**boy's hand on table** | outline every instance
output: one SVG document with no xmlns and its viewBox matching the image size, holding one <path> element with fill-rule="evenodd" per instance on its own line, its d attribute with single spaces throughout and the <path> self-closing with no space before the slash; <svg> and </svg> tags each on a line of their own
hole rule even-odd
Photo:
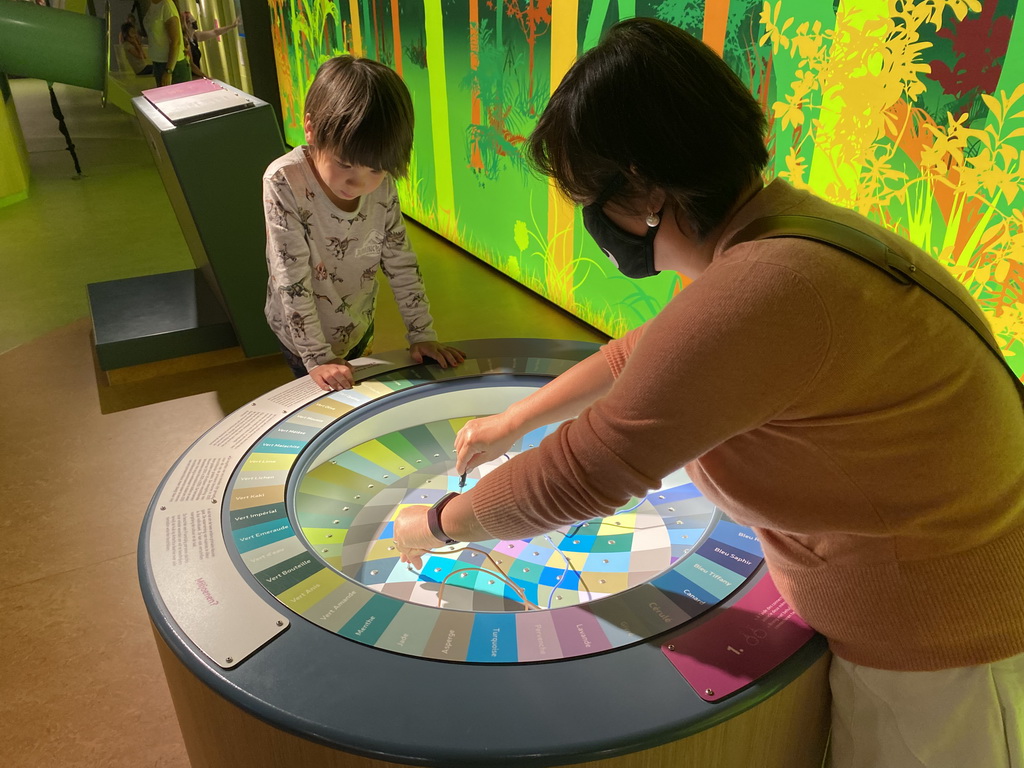
<svg viewBox="0 0 1024 768">
<path fill-rule="evenodd" d="M 416 363 L 422 363 L 425 358 L 430 358 L 443 368 L 459 366 L 465 359 L 465 354 L 457 348 L 434 341 L 414 342 L 409 349 L 410 354 Z"/>
<path fill-rule="evenodd" d="M 309 372 L 310 376 L 319 387 L 326 391 L 335 391 L 345 389 L 352 389 L 354 380 L 353 370 L 349 363 L 343 360 L 336 360 L 316 367 Z"/>
</svg>

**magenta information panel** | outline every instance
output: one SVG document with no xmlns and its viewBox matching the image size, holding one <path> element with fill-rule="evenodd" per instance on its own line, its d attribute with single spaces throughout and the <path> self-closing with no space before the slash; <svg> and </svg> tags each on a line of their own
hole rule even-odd
<svg viewBox="0 0 1024 768">
<path fill-rule="evenodd" d="M 779 665 L 814 636 L 814 632 L 795 612 L 778 591 L 768 573 L 741 599 L 704 624 L 668 639 L 661 645 L 665 655 L 701 698 L 707 701 L 717 701 L 738 691 Z"/>
</svg>

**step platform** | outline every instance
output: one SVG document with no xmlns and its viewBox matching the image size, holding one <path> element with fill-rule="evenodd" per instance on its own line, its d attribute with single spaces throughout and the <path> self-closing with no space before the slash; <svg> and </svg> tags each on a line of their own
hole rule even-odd
<svg viewBox="0 0 1024 768">
<path fill-rule="evenodd" d="M 102 370 L 108 374 L 119 369 L 236 347 L 238 341 L 229 317 L 201 271 L 194 269 L 94 283 L 87 285 L 97 360 Z"/>
</svg>

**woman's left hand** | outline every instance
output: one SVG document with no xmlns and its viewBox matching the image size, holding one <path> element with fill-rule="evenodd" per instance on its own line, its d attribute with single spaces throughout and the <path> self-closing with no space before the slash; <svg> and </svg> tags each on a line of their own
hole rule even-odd
<svg viewBox="0 0 1024 768">
<path fill-rule="evenodd" d="M 425 357 L 433 359 L 440 367 L 457 366 L 465 360 L 465 354 L 460 350 L 454 347 L 446 345 L 436 341 L 413 342 L 409 350 L 411 357 L 418 363 L 422 363 Z"/>
<path fill-rule="evenodd" d="M 418 570 L 422 568 L 422 556 L 430 551 L 444 545 L 430 531 L 427 521 L 427 515 L 428 505 L 410 505 L 402 510 L 394 521 L 394 538 L 396 546 L 401 554 L 400 560 L 411 564 Z"/>
</svg>

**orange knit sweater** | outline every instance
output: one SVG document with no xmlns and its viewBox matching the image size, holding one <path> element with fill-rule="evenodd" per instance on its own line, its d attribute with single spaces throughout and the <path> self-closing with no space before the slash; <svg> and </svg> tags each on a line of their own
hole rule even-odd
<svg viewBox="0 0 1024 768">
<path fill-rule="evenodd" d="M 866 219 L 775 180 L 732 217 L 710 267 L 648 323 L 602 348 L 616 379 L 610 392 L 543 442 L 482 478 L 470 497 L 479 521 L 495 538 L 518 538 L 615 510 L 634 496 L 643 497 L 671 472 L 684 465 L 697 486 L 736 521 L 756 528 L 777 586 L 805 620 L 827 637 L 835 654 L 857 664 L 893 670 L 931 670 L 989 662 L 1024 652 L 1024 411 L 1013 383 L 990 350 L 954 314 L 920 289 L 901 285 L 861 260 L 814 241 L 781 239 L 741 244 L 723 252 L 720 245 L 755 217 L 793 212 L 830 218 L 867 230 L 966 297 L 963 287 L 932 259 Z"/>
</svg>

